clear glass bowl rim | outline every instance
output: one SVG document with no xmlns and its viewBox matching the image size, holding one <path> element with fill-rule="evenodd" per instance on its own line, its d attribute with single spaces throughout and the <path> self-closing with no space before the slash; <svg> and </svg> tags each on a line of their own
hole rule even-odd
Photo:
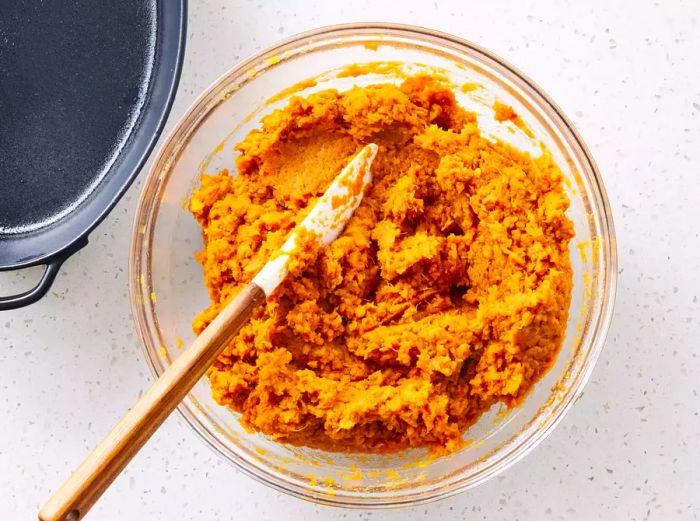
<svg viewBox="0 0 700 521">
<path fill-rule="evenodd" d="M 155 378 L 161 375 L 151 328 L 157 327 L 152 303 L 143 296 L 142 277 L 151 277 L 143 270 L 144 249 L 158 213 L 161 192 L 171 171 L 169 167 L 187 142 L 218 98 L 224 86 L 267 58 L 283 56 L 283 52 L 298 51 L 308 43 L 367 34 L 391 35 L 411 40 L 432 42 L 477 57 L 518 85 L 546 114 L 587 166 L 586 171 L 579 174 L 586 176 L 593 186 L 592 213 L 599 215 L 602 232 L 599 253 L 601 260 L 602 292 L 587 343 L 582 343 L 580 348 L 585 357 L 574 383 L 566 392 L 554 415 L 549 416 L 535 428 L 518 434 L 516 442 L 504 446 L 511 449 L 504 454 L 495 453 L 486 458 L 493 460 L 484 470 L 458 481 L 417 494 L 405 494 L 393 499 L 373 500 L 369 494 L 363 498 L 338 494 L 321 494 L 284 479 L 284 475 L 272 469 L 254 465 L 242 458 L 234 459 L 220 447 L 215 435 L 201 427 L 190 411 L 182 405 L 176 409 L 200 438 L 218 454 L 245 474 L 279 491 L 317 503 L 343 507 L 378 508 L 412 506 L 451 496 L 484 482 L 512 465 L 536 447 L 554 428 L 581 394 L 602 349 L 612 317 L 617 284 L 617 260 L 616 241 L 612 214 L 600 173 L 587 147 L 572 124 L 557 105 L 530 79 L 517 69 L 489 51 L 471 42 L 449 34 L 421 27 L 388 23 L 354 23 L 327 26 L 295 35 L 241 61 L 221 76 L 195 100 L 164 140 L 151 165 L 141 193 L 133 226 L 129 263 L 129 292 L 132 315 L 147 364 Z"/>
</svg>

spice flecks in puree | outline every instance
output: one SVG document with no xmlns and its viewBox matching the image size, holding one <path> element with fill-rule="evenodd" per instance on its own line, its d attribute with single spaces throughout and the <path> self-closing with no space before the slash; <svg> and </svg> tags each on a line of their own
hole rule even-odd
<svg viewBox="0 0 700 521">
<path fill-rule="evenodd" d="M 561 346 L 568 313 L 572 281 L 568 247 L 574 228 L 565 215 L 569 202 L 563 190 L 561 172 L 546 153 L 537 158 L 481 136 L 475 116 L 459 107 L 450 89 L 435 78 L 416 75 L 399 85 L 381 84 L 340 92 L 329 90 L 291 99 L 287 107 L 263 118 L 261 129 L 252 131 L 238 146 L 237 178 L 224 171 L 215 176 L 204 175 L 189 207 L 202 227 L 205 247 L 198 255 L 213 304 L 193 321 L 194 332 L 200 332 L 227 302 L 257 273 L 349 160 L 365 143 L 376 142 L 380 147 L 372 168 L 374 182 L 338 240 L 320 251 L 308 244 L 301 269 L 292 271 L 280 289 L 230 343 L 208 373 L 215 401 L 242 413 L 242 422 L 249 428 L 290 443 L 346 451 L 388 451 L 425 446 L 442 453 L 460 448 L 462 433 L 496 402 L 514 407 L 550 367 Z"/>
</svg>

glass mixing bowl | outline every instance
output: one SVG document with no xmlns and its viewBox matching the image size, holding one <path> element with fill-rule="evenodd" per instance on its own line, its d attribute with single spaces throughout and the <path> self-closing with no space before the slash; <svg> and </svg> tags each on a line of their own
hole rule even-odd
<svg viewBox="0 0 700 521">
<path fill-rule="evenodd" d="M 612 312 L 616 281 L 616 247 L 611 214 L 600 175 L 583 142 L 559 108 L 533 82 L 499 58 L 467 41 L 421 28 L 379 24 L 326 27 L 291 38 L 239 64 L 223 76 L 195 102 L 164 143 L 151 167 L 138 207 L 132 241 L 129 278 L 132 310 L 149 365 L 156 377 L 193 339 L 190 320 L 209 304 L 202 271 L 193 254 L 202 247 L 200 230 L 185 205 L 202 172 L 214 173 L 224 167 L 234 167 L 233 145 L 258 124 L 260 116 L 284 104 L 293 90 L 304 94 L 331 87 L 340 89 L 380 82 L 400 82 L 401 72 L 426 71 L 443 74 L 453 82 L 460 103 L 477 113 L 483 131 L 539 155 L 539 142 L 545 145 L 564 173 L 571 204 L 568 215 L 575 225 L 576 236 L 571 242 L 574 285 L 565 340 L 554 365 L 517 409 L 491 408 L 465 435 L 466 447 L 448 456 L 431 459 L 426 450 L 412 450 L 390 455 L 340 454 L 280 444 L 265 436 L 243 430 L 234 413 L 212 401 L 206 377 L 202 379 L 178 408 L 187 422 L 210 447 L 247 474 L 279 490 L 316 502 L 346 506 L 380 507 L 410 505 L 454 494 L 491 478 L 531 451 L 552 429 L 580 395 L 601 350 Z M 493 100 L 511 105 L 538 139 L 534 140 L 512 124 L 494 121 Z M 359 75 L 347 66 L 369 62 L 392 62 Z"/>
</svg>

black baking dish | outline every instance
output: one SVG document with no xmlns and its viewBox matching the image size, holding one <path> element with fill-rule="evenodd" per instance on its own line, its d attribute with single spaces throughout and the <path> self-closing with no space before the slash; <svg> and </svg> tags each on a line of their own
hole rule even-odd
<svg viewBox="0 0 700 521">
<path fill-rule="evenodd" d="M 69 256 L 87 244 L 88 234 L 104 219 L 134 179 L 150 153 L 164 125 L 176 91 L 182 64 L 186 34 L 186 0 L 72 0 L 49 2 L 38 0 L 0 0 L 0 215 L 0 271 L 45 264 L 46 269 L 39 283 L 31 290 L 18 295 L 0 297 L 0 310 L 17 308 L 35 302 L 48 291 L 60 267 Z"/>
</svg>

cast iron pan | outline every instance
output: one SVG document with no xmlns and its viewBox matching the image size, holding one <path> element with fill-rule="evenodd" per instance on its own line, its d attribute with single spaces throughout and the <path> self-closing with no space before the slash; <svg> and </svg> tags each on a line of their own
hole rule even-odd
<svg viewBox="0 0 700 521">
<path fill-rule="evenodd" d="M 0 0 L 0 271 L 45 264 L 47 268 L 37 286 L 22 294 L 0 297 L 0 310 L 16 308 L 35 302 L 47 292 L 66 258 L 87 244 L 88 235 L 110 211 L 134 179 L 150 153 L 165 122 L 175 94 L 181 68 L 186 34 L 186 0 Z"/>
</svg>

